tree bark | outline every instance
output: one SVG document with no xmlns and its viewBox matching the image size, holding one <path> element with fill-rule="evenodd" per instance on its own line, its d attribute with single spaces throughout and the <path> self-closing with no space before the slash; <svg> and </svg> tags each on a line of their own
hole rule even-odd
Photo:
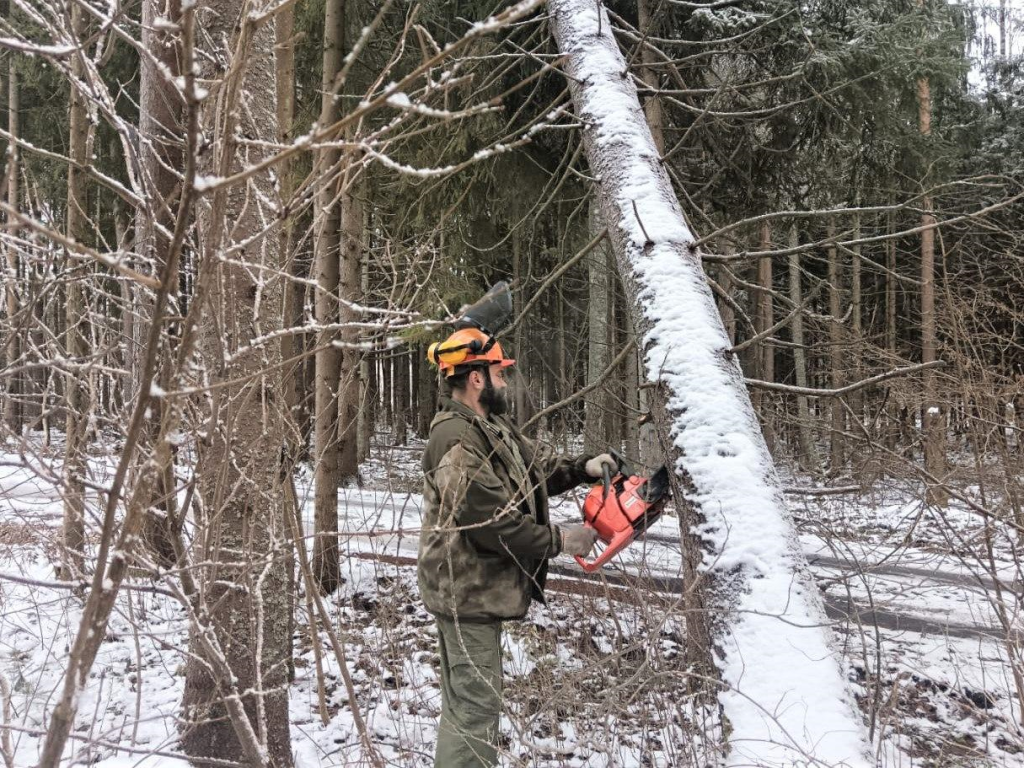
<svg viewBox="0 0 1024 768">
<path fill-rule="evenodd" d="M 19 116 L 20 110 L 20 91 L 14 53 L 8 52 L 8 131 L 10 135 L 7 153 L 7 204 L 17 210 L 20 204 L 20 154 L 16 141 L 20 134 Z M 10 328 L 10 334 L 6 343 L 5 358 L 11 368 L 16 367 L 21 356 L 21 336 L 24 331 L 15 325 L 20 322 L 19 313 L 21 302 L 18 295 L 19 275 L 19 260 L 17 247 L 13 244 L 17 234 L 17 227 L 13 225 L 9 231 L 11 241 L 6 250 L 7 277 L 6 282 L 6 312 Z M 14 373 L 9 376 L 3 416 L 3 421 L 14 436 L 20 436 L 24 420 L 22 400 L 25 393 L 23 374 Z"/>
<path fill-rule="evenodd" d="M 360 405 L 360 363 L 364 355 L 357 347 L 359 335 L 357 330 L 343 324 L 352 324 L 360 319 L 355 307 L 361 301 L 362 267 L 364 261 L 365 221 L 361 189 L 361 170 L 357 164 L 358 158 L 354 153 L 347 153 L 345 160 L 345 171 L 341 191 L 342 218 L 341 223 L 341 264 L 339 290 L 342 301 L 340 316 L 343 327 L 339 337 L 344 346 L 340 369 L 338 426 L 339 454 L 339 482 L 348 483 L 358 480 L 358 413 Z M 353 139 L 351 130 L 348 139 Z"/>
<path fill-rule="evenodd" d="M 827 248 L 828 268 L 829 311 L 831 318 L 829 325 L 829 360 L 832 389 L 842 388 L 845 383 L 845 368 L 843 351 L 842 306 L 842 271 L 838 257 L 838 250 L 833 244 Z M 842 471 L 846 464 L 845 439 L 845 408 L 839 398 L 831 398 L 829 406 L 831 414 L 830 455 L 830 470 L 833 475 L 838 474 Z M 835 220 L 830 218 L 826 235 L 830 238 L 835 237 Z"/>
<path fill-rule="evenodd" d="M 931 195 L 925 195 L 922 199 L 921 225 L 928 228 L 921 232 L 921 335 L 922 363 L 930 363 L 937 359 L 935 288 L 934 220 Z M 925 469 L 931 476 L 942 480 L 946 472 L 945 439 L 945 418 L 937 398 L 937 380 L 935 370 L 929 369 L 923 372 L 923 397 L 921 418 L 924 434 Z M 931 118 L 932 104 L 930 82 L 928 76 L 920 76 L 917 81 L 917 91 L 919 130 L 923 137 L 931 136 Z M 929 482 L 926 496 L 929 503 L 942 507 L 948 503 L 948 494 L 944 487 Z M 918 6 L 923 12 L 925 0 L 918 0 Z M 921 185 L 927 187 L 930 182 L 926 178 Z"/>
<path fill-rule="evenodd" d="M 240 184 L 214 191 L 199 209 L 200 266 L 195 303 L 204 309 L 201 349 L 209 380 L 210 424 L 206 440 L 201 442 L 197 472 L 204 527 L 198 536 L 201 587 L 197 621 L 192 627 L 183 701 L 182 749 L 198 764 L 203 757 L 242 760 L 256 765 L 286 768 L 292 765 L 287 682 L 291 645 L 288 617 L 290 610 L 284 487 L 291 477 L 282 471 L 282 447 L 287 406 L 282 397 L 280 344 L 268 344 L 246 352 L 256 338 L 282 328 L 283 279 L 264 276 L 281 274 L 278 233 L 263 224 L 276 218 L 262 201 L 274 199 L 273 178 L 265 171 Z M 202 37 L 218 48 L 197 55 L 204 81 L 224 76 L 213 65 L 222 61 L 233 63 L 217 100 L 204 102 L 202 133 L 212 141 L 201 161 L 203 174 L 226 178 L 263 160 L 276 138 L 274 31 L 271 23 L 258 26 L 241 0 L 210 0 Z M 244 266 L 219 258 L 230 247 Z M 250 143 L 238 144 L 243 135 Z"/>
<path fill-rule="evenodd" d="M 295 103 L 295 52 L 294 5 L 283 8 L 277 15 L 275 29 L 275 76 L 277 139 L 283 145 L 290 144 L 294 139 Z M 293 278 L 305 277 L 295 250 L 294 217 L 290 213 L 293 202 L 295 182 L 291 158 L 285 158 L 278 164 L 280 203 L 284 216 L 279 232 L 279 251 L 285 274 Z M 288 409 L 286 428 L 291 463 L 297 461 L 302 450 L 304 440 L 300 425 L 299 375 L 303 364 L 301 358 L 283 368 L 283 396 Z M 284 328 L 299 328 L 302 324 L 303 286 L 297 279 L 290 279 L 284 284 L 282 311 Z M 286 361 L 298 358 L 302 350 L 302 335 L 285 334 L 281 341 L 282 360 Z"/>
<path fill-rule="evenodd" d="M 819 473 L 820 469 L 811 421 L 808 397 L 802 393 L 796 396 L 797 404 L 797 414 L 798 454 L 800 463 L 804 470 L 815 474 Z M 808 386 L 807 366 L 803 319 L 803 312 L 798 310 L 793 316 L 790 326 L 793 344 L 794 366 L 794 376 L 797 387 L 804 388 Z M 801 307 L 803 303 L 801 261 L 799 253 L 791 253 L 788 258 L 788 270 L 789 298 L 794 307 Z M 790 227 L 789 236 L 790 249 L 799 246 L 799 234 L 797 226 L 794 222 Z"/>
<path fill-rule="evenodd" d="M 772 288 L 773 284 L 773 265 L 771 257 L 760 257 L 757 262 L 757 281 L 760 289 L 757 293 L 757 302 L 755 318 L 755 330 L 758 335 L 764 333 L 774 325 Z M 764 436 L 769 451 L 774 451 L 775 443 L 775 432 L 773 407 L 771 395 L 755 392 L 755 409 L 760 417 Z M 775 382 L 774 348 L 771 339 L 764 338 L 757 344 L 759 367 L 761 377 L 764 381 Z M 759 229 L 759 250 L 766 251 L 771 248 L 771 230 L 768 222 L 763 222 Z"/>
<path fill-rule="evenodd" d="M 183 167 L 181 126 L 184 106 L 173 79 L 180 75 L 175 33 L 157 24 L 156 20 L 162 17 L 176 27 L 180 24 L 180 0 L 144 0 L 143 7 L 142 44 L 152 56 L 141 57 L 140 94 L 140 124 L 143 182 L 146 192 L 144 208 L 138 212 L 140 249 L 152 262 L 156 271 L 162 272 L 169 256 L 180 184 L 177 170 Z M 151 555 L 161 567 L 170 568 L 176 563 L 173 522 L 177 517 L 173 463 L 161 476 L 144 522 L 142 536 Z M 147 423 L 149 446 L 157 438 L 163 418 L 164 401 L 156 397 L 151 405 L 152 417 Z M 164 361 L 157 375 L 157 383 L 164 392 L 170 389 L 170 350 L 165 350 Z M 145 326 L 152 322 L 153 297 L 150 293 L 144 305 L 140 300 L 134 309 L 143 315 L 139 318 Z"/>
<path fill-rule="evenodd" d="M 646 45 L 646 37 L 657 37 L 659 30 L 656 23 L 656 17 L 651 14 L 650 0 L 638 0 L 637 6 L 638 14 L 638 31 L 644 39 L 640 54 L 641 64 L 641 78 L 649 89 L 659 91 L 659 83 L 657 73 L 652 65 L 656 63 L 655 53 Z M 664 121 L 661 100 L 657 93 L 646 96 L 643 104 L 644 110 L 654 143 L 660 155 L 664 155 L 665 150 L 664 139 Z"/>
<path fill-rule="evenodd" d="M 314 519 L 313 572 L 320 587 L 325 593 L 332 593 L 340 584 L 340 568 L 338 548 L 338 489 L 340 481 L 339 405 L 342 351 L 332 343 L 339 335 L 329 327 L 340 322 L 339 288 L 340 281 L 342 206 L 340 198 L 344 175 L 340 164 L 341 152 L 331 147 L 325 147 L 319 151 L 316 163 L 321 185 L 314 214 L 316 289 L 314 306 L 315 318 L 320 329 L 316 337 L 314 427 Z M 342 67 L 345 42 L 345 0 L 326 0 L 322 65 L 320 127 L 336 123 L 340 116 L 339 100 L 334 92 L 335 80 Z"/>
<path fill-rule="evenodd" d="M 609 298 L 610 294 L 609 253 L 608 245 L 603 241 L 586 256 L 588 279 L 588 311 L 587 384 L 597 381 L 606 370 L 611 360 L 611 327 L 609 322 L 610 306 Z M 610 407 L 607 387 L 603 384 L 591 392 L 585 400 L 584 451 L 591 456 L 608 450 Z M 595 235 L 602 230 L 597 200 L 591 200 L 590 224 L 591 234 Z"/>
<path fill-rule="evenodd" d="M 84 578 L 85 517 L 84 478 L 86 470 L 86 432 L 88 421 L 88 388 L 80 370 L 66 378 L 65 403 L 66 436 L 64 474 L 63 548 L 61 578 L 75 580 Z M 66 225 L 68 238 L 78 243 L 86 243 L 89 231 L 88 220 L 86 173 L 82 170 L 88 163 L 88 147 L 89 123 L 85 94 L 72 85 L 70 96 L 69 158 Z M 65 261 L 66 293 L 66 357 L 73 362 L 85 362 L 87 355 L 85 298 L 81 282 L 86 272 L 68 254 Z M 84 40 L 87 23 L 82 7 L 75 3 L 71 8 L 71 28 L 75 40 Z M 72 77 L 79 82 L 84 80 L 85 67 L 82 58 L 87 54 L 84 49 L 76 52 L 71 61 Z"/>
<path fill-rule="evenodd" d="M 823 762 L 867 766 L 865 730 L 844 696 L 846 685 L 829 647 L 820 597 L 810 578 L 772 464 L 704 275 L 699 254 L 641 111 L 633 81 L 621 75 L 627 68 L 603 5 L 588 0 L 548 0 L 550 19 L 579 121 L 603 221 L 607 226 L 637 331 L 645 346 L 647 378 L 658 382 L 656 420 L 668 454 L 688 576 L 687 617 L 688 649 L 694 672 L 726 684 L 718 694 L 735 764 L 790 765 L 810 753 Z M 779 669 L 800 671 L 786 677 L 783 691 L 774 673 Z M 802 702 L 798 709 L 777 706 L 782 697 Z M 755 545 L 760 554 L 755 565 L 742 552 Z"/>
<path fill-rule="evenodd" d="M 408 427 L 410 408 L 411 393 L 409 363 L 408 355 L 406 349 L 397 349 L 392 353 L 394 368 L 394 378 L 396 389 L 395 398 L 396 402 L 395 411 L 395 421 L 392 434 L 394 443 L 398 445 L 405 445 L 408 441 Z"/>
<path fill-rule="evenodd" d="M 851 276 L 850 280 L 851 296 L 851 357 L 850 366 L 854 380 L 861 380 L 864 376 L 862 354 L 864 347 L 863 318 L 863 286 L 861 248 L 861 244 L 854 244 L 851 248 Z M 864 423 L 864 401 L 862 391 L 851 393 L 850 402 L 851 409 L 860 423 Z M 852 236 L 855 240 L 861 237 L 861 219 L 858 213 L 852 215 Z M 854 203 L 855 207 L 860 205 L 860 196 L 856 195 Z"/>
</svg>

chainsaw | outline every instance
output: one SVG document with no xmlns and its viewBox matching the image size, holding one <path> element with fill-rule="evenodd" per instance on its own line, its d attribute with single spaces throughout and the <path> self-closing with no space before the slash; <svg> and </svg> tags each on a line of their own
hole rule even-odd
<svg viewBox="0 0 1024 768">
<path fill-rule="evenodd" d="M 583 511 L 584 525 L 595 530 L 605 547 L 595 560 L 589 562 L 581 556 L 574 557 L 585 572 L 595 572 L 639 536 L 660 517 L 669 494 L 669 475 L 666 467 L 662 466 L 649 478 L 638 477 L 617 453 L 611 451 L 617 465 L 614 476 L 608 465 L 603 465 L 603 480 L 591 489 L 584 502 Z"/>
</svg>

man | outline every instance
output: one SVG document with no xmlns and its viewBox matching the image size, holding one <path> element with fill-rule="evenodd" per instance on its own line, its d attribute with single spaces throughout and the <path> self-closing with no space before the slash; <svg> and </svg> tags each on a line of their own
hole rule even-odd
<svg viewBox="0 0 1024 768">
<path fill-rule="evenodd" d="M 442 712 L 435 758 L 436 768 L 474 768 L 495 765 L 502 689 L 501 622 L 524 618 L 533 599 L 543 602 L 548 559 L 560 554 L 587 556 L 595 544 L 596 532 L 581 525 L 557 526 L 549 522 L 548 497 L 602 475 L 602 464 L 615 465 L 610 454 L 572 460 L 558 457 L 521 434 L 505 417 L 509 402 L 504 370 L 516 361 L 504 357 L 500 344 L 477 328 L 463 328 L 430 350 L 433 361 L 441 367 L 449 394 L 433 421 L 422 464 L 424 475 L 424 508 L 418 560 L 418 581 L 422 599 L 437 621 L 441 670 Z"/>
</svg>

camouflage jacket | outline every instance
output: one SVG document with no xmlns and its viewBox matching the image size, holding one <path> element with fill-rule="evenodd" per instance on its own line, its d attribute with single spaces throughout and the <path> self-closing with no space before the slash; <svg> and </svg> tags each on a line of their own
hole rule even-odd
<svg viewBox="0 0 1024 768">
<path fill-rule="evenodd" d="M 455 400 L 446 400 L 433 420 L 422 463 L 424 475 L 424 503 L 418 562 L 418 579 L 421 596 L 428 610 L 437 615 L 469 621 L 488 621 L 523 618 L 533 598 L 542 601 L 548 560 L 560 552 L 560 531 L 549 522 L 548 496 L 563 492 L 587 480 L 583 457 L 564 459 L 522 435 L 509 421 L 500 417 L 483 418 Z"/>
</svg>

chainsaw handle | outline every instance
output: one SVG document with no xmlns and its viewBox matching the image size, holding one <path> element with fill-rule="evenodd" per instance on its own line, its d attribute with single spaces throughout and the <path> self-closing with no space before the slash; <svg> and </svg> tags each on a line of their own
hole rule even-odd
<svg viewBox="0 0 1024 768">
<path fill-rule="evenodd" d="M 577 555 L 574 556 L 575 560 L 585 572 L 591 573 L 599 569 L 620 551 L 628 545 L 633 537 L 632 531 L 627 530 L 617 532 L 607 544 L 606 548 L 592 561 L 587 561 L 584 557 Z M 594 528 L 588 522 L 584 522 L 585 527 Z"/>
</svg>

